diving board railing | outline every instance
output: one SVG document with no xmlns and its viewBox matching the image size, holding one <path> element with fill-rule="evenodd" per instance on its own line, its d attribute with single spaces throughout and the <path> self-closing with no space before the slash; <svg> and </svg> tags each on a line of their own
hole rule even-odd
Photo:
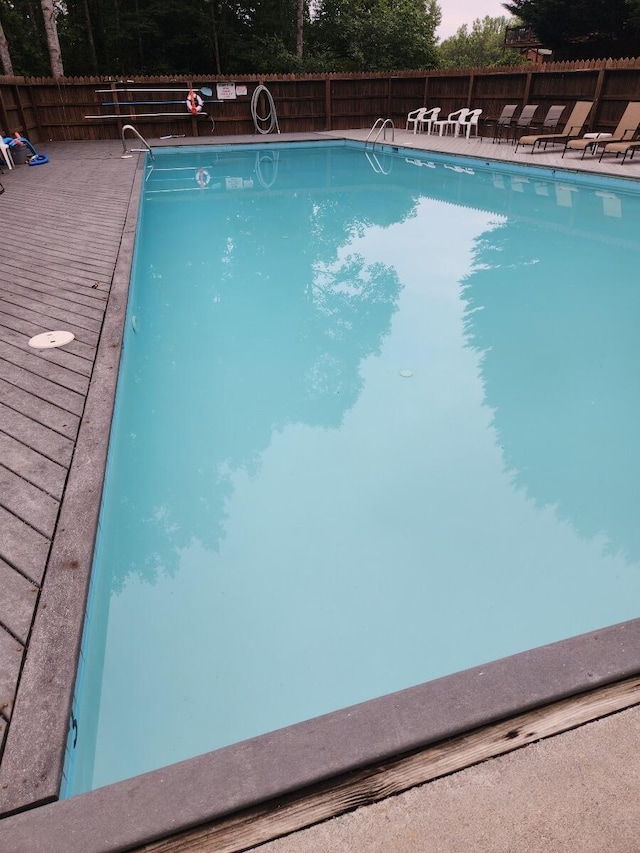
<svg viewBox="0 0 640 853">
<path fill-rule="evenodd" d="M 383 135 L 383 141 L 386 141 L 386 134 L 387 128 L 391 128 L 391 140 L 393 143 L 395 136 L 395 127 L 392 119 L 388 118 L 385 119 L 381 117 L 376 120 L 369 133 L 365 141 L 365 149 L 376 129 L 378 131 L 375 137 L 372 141 L 372 148 L 375 148 L 375 145 L 382 133 Z"/>
<path fill-rule="evenodd" d="M 152 160 L 154 157 L 151 147 L 144 138 L 132 124 L 126 124 L 122 129 L 122 134 L 121 134 L 123 149 L 123 153 L 122 158 L 126 158 L 131 157 L 133 153 L 139 153 L 144 151 L 146 149 L 131 149 L 130 152 L 127 148 L 125 137 L 127 130 L 131 131 L 144 145 L 148 151 Z"/>
</svg>

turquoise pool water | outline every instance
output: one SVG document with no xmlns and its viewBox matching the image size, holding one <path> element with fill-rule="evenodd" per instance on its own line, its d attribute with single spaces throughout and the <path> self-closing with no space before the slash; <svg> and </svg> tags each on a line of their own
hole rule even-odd
<svg viewBox="0 0 640 853">
<path fill-rule="evenodd" d="M 66 795 L 72 795 L 371 698 L 540 645 L 638 616 L 640 587 L 639 462 L 640 287 L 638 279 L 640 196 L 635 185 L 403 152 L 365 152 L 354 145 L 314 145 L 158 152 L 147 173 L 89 607 L 74 709 L 77 724 L 66 762 Z"/>
</svg>

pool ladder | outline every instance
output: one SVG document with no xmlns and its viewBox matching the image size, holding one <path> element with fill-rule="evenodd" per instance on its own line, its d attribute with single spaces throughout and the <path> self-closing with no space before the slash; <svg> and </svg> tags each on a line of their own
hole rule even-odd
<svg viewBox="0 0 640 853">
<path fill-rule="evenodd" d="M 128 158 L 132 156 L 132 153 L 138 153 L 148 150 L 151 158 L 153 160 L 154 156 L 151 148 L 149 144 L 133 125 L 129 124 L 123 126 L 121 135 L 123 148 L 123 153 L 122 158 Z M 136 135 L 146 148 L 140 148 L 128 150 L 126 144 L 125 137 L 127 129 L 131 131 Z"/>
<path fill-rule="evenodd" d="M 375 149 L 375 146 L 381 134 L 383 135 L 383 141 L 386 141 L 386 136 L 387 128 L 391 128 L 391 141 L 394 142 L 395 132 L 395 127 L 391 118 L 385 118 L 380 117 L 374 123 L 365 141 L 365 148 L 370 141 L 373 134 L 377 129 L 377 134 L 371 142 L 371 146 Z"/>
</svg>

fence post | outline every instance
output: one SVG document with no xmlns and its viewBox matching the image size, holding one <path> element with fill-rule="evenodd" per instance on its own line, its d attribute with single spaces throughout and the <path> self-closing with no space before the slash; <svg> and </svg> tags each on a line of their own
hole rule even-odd
<svg viewBox="0 0 640 853">
<path fill-rule="evenodd" d="M 22 101 L 20 94 L 19 84 L 16 84 L 14 88 L 15 90 L 15 97 L 18 111 L 20 118 L 20 122 L 22 126 L 22 130 L 26 136 L 28 129 L 27 123 L 23 108 Z M 11 133 L 12 136 L 17 128 Z"/>
<path fill-rule="evenodd" d="M 0 120 L 2 124 L 2 127 L 7 135 L 9 132 L 9 127 L 8 116 L 5 105 L 4 101 L 3 92 L 0 88 Z"/>
<path fill-rule="evenodd" d="M 474 72 L 470 72 L 468 87 L 467 97 L 467 101 L 466 105 L 468 109 L 472 107 L 472 100 L 475 81 L 475 76 Z"/>
<path fill-rule="evenodd" d="M 523 102 L 522 106 L 528 104 L 531 89 L 532 77 L 532 72 L 528 70 L 526 77 L 525 89 L 523 98 Z"/>
<path fill-rule="evenodd" d="M 331 93 L 331 80 L 328 76 L 325 81 L 325 130 L 332 131 L 332 116 Z"/>
<path fill-rule="evenodd" d="M 120 116 L 120 105 L 116 84 L 111 80 L 109 84 L 111 91 L 112 97 L 114 101 L 114 113 L 118 116 Z M 122 136 L 123 124 L 122 120 L 118 118 L 116 121 L 116 126 L 118 138 Z"/>
<path fill-rule="evenodd" d="M 606 71 L 604 63 L 598 74 L 594 95 L 594 100 L 591 117 L 591 130 L 599 125 L 597 121 L 600 107 L 600 101 L 604 83 Z"/>
</svg>

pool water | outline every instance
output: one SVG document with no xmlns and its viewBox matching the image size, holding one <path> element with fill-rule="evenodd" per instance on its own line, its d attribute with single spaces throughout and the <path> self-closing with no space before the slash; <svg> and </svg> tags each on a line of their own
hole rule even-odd
<svg viewBox="0 0 640 853">
<path fill-rule="evenodd" d="M 640 196 L 635 185 L 398 151 L 365 152 L 355 145 L 312 145 L 157 151 L 147 172 L 83 649 L 74 705 L 77 730 L 67 756 L 65 794 L 72 795 L 371 698 L 640 615 L 639 459 L 640 288 L 637 273 Z"/>
</svg>

